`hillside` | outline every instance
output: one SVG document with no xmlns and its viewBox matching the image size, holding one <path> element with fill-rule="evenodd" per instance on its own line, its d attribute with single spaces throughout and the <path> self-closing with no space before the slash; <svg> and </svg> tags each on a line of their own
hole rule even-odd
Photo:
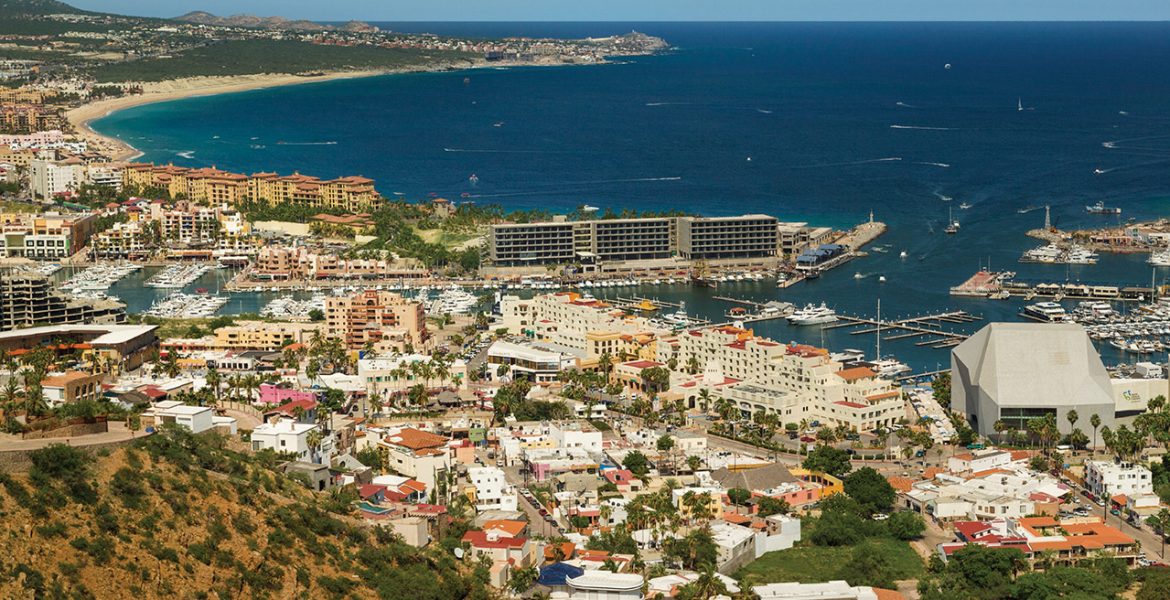
<svg viewBox="0 0 1170 600">
<path fill-rule="evenodd" d="M 0 0 L 0 14 L 11 17 L 11 16 L 24 15 L 35 16 L 55 14 L 93 14 L 86 11 L 78 9 L 57 0 Z"/>
<path fill-rule="evenodd" d="M 92 72 L 99 82 L 134 81 L 159 81 L 184 77 L 245 75 L 259 73 L 282 73 L 293 74 L 318 71 L 386 70 L 434 65 L 445 60 L 466 68 L 474 57 L 466 53 L 409 49 L 331 46 L 294 41 L 262 40 L 240 40 L 219 43 L 191 49 L 173 57 L 114 63 L 99 67 Z"/>
<path fill-rule="evenodd" d="M 194 11 L 175 18 L 173 20 L 191 23 L 230 27 L 241 27 L 263 29 L 293 30 L 310 31 L 328 31 L 337 30 L 337 27 L 306 20 L 292 20 L 277 16 L 264 17 L 246 14 L 227 16 L 218 16 L 205 11 Z M 351 21 L 340 28 L 349 31 L 378 31 L 376 27 L 363 22 Z"/>
<path fill-rule="evenodd" d="M 407 546 L 382 529 L 372 530 L 359 520 L 329 511 L 347 511 L 353 498 L 346 494 L 316 496 L 291 479 L 270 470 L 274 455 L 257 459 L 225 449 L 221 438 L 197 438 L 184 432 L 167 431 L 140 441 L 136 447 L 94 457 L 68 446 L 54 446 L 35 454 L 28 474 L 0 475 L 0 539 L 4 540 L 0 561 L 0 598 L 391 598 L 408 589 L 418 599 L 488 597 L 477 574 L 471 574 L 435 542 L 424 552 Z"/>
</svg>

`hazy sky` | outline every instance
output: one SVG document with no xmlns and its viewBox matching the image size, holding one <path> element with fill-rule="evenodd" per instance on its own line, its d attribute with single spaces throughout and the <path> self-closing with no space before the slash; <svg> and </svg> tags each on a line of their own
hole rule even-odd
<svg viewBox="0 0 1170 600">
<path fill-rule="evenodd" d="M 569 21 L 772 20 L 776 21 L 817 20 L 981 20 L 985 21 L 1036 20 L 1170 20 L 1170 1 L 1166 0 L 335 0 L 328 2 L 319 0 L 75 0 L 70 3 L 79 8 L 145 16 L 173 17 L 196 9 L 224 15 L 243 13 L 323 20 L 413 21 L 438 20 L 467 21 Z"/>
</svg>

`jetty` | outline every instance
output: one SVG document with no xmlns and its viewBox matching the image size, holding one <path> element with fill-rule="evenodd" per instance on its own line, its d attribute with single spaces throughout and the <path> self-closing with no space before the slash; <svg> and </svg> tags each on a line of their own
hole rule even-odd
<svg viewBox="0 0 1170 600">
<path fill-rule="evenodd" d="M 823 329 L 834 329 L 852 327 L 863 327 L 849 332 L 852 335 L 878 334 L 888 332 L 892 335 L 882 336 L 882 341 L 893 341 L 921 337 L 926 338 L 915 342 L 915 345 L 936 348 L 945 348 L 955 346 L 968 338 L 968 334 L 946 330 L 942 328 L 944 324 L 961 325 L 978 322 L 983 318 L 960 310 L 893 320 L 882 320 L 839 314 L 837 323 L 824 325 Z"/>
<path fill-rule="evenodd" d="M 1014 296 L 1029 300 L 1036 298 L 1052 298 L 1058 301 L 1064 299 L 1139 302 L 1149 301 L 1155 294 L 1164 295 L 1167 290 L 1139 284 L 1130 284 L 1111 282 L 1052 281 L 1023 279 L 1017 278 L 1013 271 L 995 272 L 981 270 L 961 284 L 950 288 L 950 294 L 954 296 L 977 297 L 995 299 L 1007 299 Z"/>
</svg>

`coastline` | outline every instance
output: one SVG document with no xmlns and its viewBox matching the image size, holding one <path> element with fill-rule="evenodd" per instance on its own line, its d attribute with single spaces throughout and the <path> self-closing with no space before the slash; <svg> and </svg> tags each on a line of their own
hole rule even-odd
<svg viewBox="0 0 1170 600">
<path fill-rule="evenodd" d="M 130 161 L 144 154 L 123 140 L 98 133 L 91 126 L 92 122 L 129 108 L 196 97 L 235 93 L 255 90 L 340 80 L 412 73 L 446 72 L 484 68 L 498 68 L 564 66 L 583 66 L 607 64 L 608 61 L 577 64 L 504 61 L 489 63 L 481 59 L 455 63 L 437 63 L 430 65 L 375 70 L 326 72 L 320 75 L 306 76 L 291 74 L 259 74 L 217 77 L 211 76 L 176 79 L 156 82 L 121 82 L 126 85 L 139 85 L 144 90 L 142 94 L 105 99 L 87 103 L 66 111 L 65 117 L 78 136 L 87 141 L 91 149 L 109 155 L 112 161 L 119 162 Z"/>
</svg>

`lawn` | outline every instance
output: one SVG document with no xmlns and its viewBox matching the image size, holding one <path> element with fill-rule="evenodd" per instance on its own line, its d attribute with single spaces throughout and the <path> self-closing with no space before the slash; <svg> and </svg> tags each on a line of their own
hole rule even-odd
<svg viewBox="0 0 1170 600">
<path fill-rule="evenodd" d="M 738 581 L 750 575 L 759 583 L 797 582 L 806 583 L 816 583 L 839 579 L 837 573 L 841 566 L 850 560 L 855 547 L 801 546 L 787 550 L 771 552 L 746 565 L 734 575 Z M 924 571 L 923 561 L 907 542 L 886 538 L 870 538 L 871 542 L 879 545 L 890 562 L 892 577 L 897 580 L 920 578 Z"/>
</svg>

